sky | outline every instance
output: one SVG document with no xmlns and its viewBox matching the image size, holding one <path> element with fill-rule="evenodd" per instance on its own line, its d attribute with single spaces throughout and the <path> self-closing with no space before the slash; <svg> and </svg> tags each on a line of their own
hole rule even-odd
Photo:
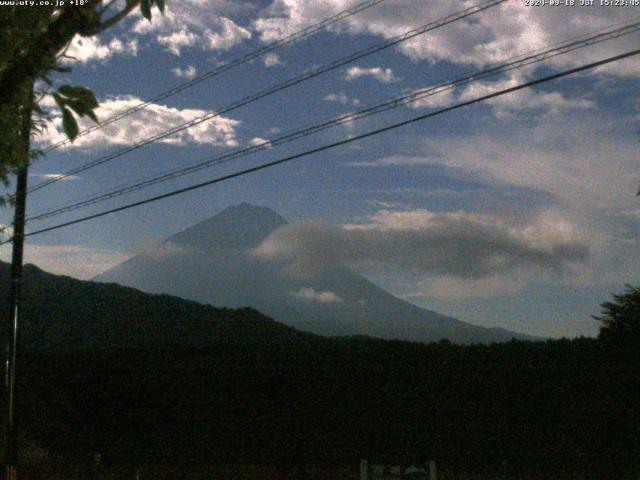
<svg viewBox="0 0 640 480">
<path fill-rule="evenodd" d="M 640 284 L 640 170 L 639 87 L 640 60 L 636 57 L 500 97 L 288 163 L 175 197 L 29 238 L 25 260 L 52 272 L 88 279 L 175 233 L 242 201 L 272 208 L 293 224 L 271 236 L 262 248 L 266 255 L 299 257 L 309 262 L 334 262 L 348 265 L 404 300 L 472 323 L 550 337 L 597 335 L 599 305 L 629 284 Z M 640 6 L 528 6 L 524 0 L 509 1 L 296 85 L 30 194 L 28 215 L 41 213 L 131 182 L 275 138 L 284 133 L 493 66 L 525 54 L 639 18 Z M 136 13 L 98 38 L 75 39 L 67 52 L 73 72 L 56 76 L 55 82 L 91 87 L 100 102 L 98 117 L 104 118 L 359 3 L 352 0 L 168 0 L 164 16 L 155 10 L 152 23 Z M 242 98 L 475 4 L 469 1 L 387 0 L 324 30 L 205 81 L 48 154 L 30 167 L 31 186 L 147 137 L 226 106 Z M 464 85 L 409 105 L 340 126 L 83 209 L 27 224 L 31 231 L 314 148 L 553 73 L 638 48 L 639 32 L 530 66 Z M 40 147 L 64 138 L 59 116 L 53 108 L 50 128 L 34 141 Z M 11 211 L 1 211 L 0 223 L 11 223 Z M 3 245 L 0 258 L 8 260 L 11 249 Z"/>
</svg>

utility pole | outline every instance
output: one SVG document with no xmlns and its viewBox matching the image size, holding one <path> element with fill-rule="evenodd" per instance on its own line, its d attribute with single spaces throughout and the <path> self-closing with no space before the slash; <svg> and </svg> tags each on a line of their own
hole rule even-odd
<svg viewBox="0 0 640 480">
<path fill-rule="evenodd" d="M 6 403 L 4 439 L 5 465 L 4 480 L 17 480 L 17 433 L 15 413 L 16 370 L 22 279 L 27 187 L 28 169 L 30 146 L 31 119 L 33 96 L 33 83 L 30 83 L 22 110 L 19 156 L 23 157 L 19 159 L 16 184 L 15 205 L 12 241 L 12 259 L 9 290 L 9 314 L 7 318 L 6 342 L 5 377 L 5 399 Z"/>
</svg>

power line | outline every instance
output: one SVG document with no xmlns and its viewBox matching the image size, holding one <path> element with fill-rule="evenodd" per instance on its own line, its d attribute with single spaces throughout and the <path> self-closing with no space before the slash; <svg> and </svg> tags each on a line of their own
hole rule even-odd
<svg viewBox="0 0 640 480">
<path fill-rule="evenodd" d="M 54 178 L 49 179 L 34 186 L 28 191 L 31 193 L 76 174 L 105 163 L 129 153 L 149 144 L 153 143 L 214 118 L 300 83 L 323 74 L 329 72 L 365 57 L 396 45 L 410 39 L 476 14 L 505 2 L 508 0 L 489 0 L 449 15 L 441 19 L 411 30 L 380 43 L 364 49 L 325 65 L 311 69 L 299 75 L 254 94 L 250 95 L 219 109 L 137 142 L 131 145 L 68 171 Z"/>
<path fill-rule="evenodd" d="M 473 99 L 463 102 L 426 114 L 421 115 L 349 138 L 289 156 L 264 164 L 193 185 L 122 206 L 114 208 L 42 229 L 27 233 L 25 237 L 37 235 L 81 223 L 107 215 L 157 201 L 252 173 L 285 163 L 383 133 L 420 121 L 517 91 L 595 68 L 640 54 L 640 48 L 588 64 L 566 70 Z M 0 243 L 0 245 L 10 242 L 8 241 Z"/>
<path fill-rule="evenodd" d="M 327 27 L 381 3 L 387 0 L 366 0 L 349 9 L 344 10 L 315 24 L 311 25 L 245 55 L 225 63 L 214 69 L 197 76 L 190 80 L 181 83 L 168 90 L 157 95 L 148 100 L 116 114 L 79 132 L 76 138 L 84 136 L 141 110 L 153 103 L 164 100 L 174 95 L 227 71 L 256 59 L 287 45 L 310 36 Z M 71 142 L 68 138 L 42 149 L 45 154 Z"/>
<path fill-rule="evenodd" d="M 583 48 L 640 31 L 640 21 L 611 30 L 602 29 L 590 35 L 581 35 L 578 40 L 570 41 L 556 47 L 536 50 L 532 55 L 521 54 L 513 60 L 454 80 L 418 90 L 412 93 L 368 107 L 359 111 L 340 115 L 313 125 L 286 133 L 274 139 L 269 140 L 206 160 L 197 162 L 189 166 L 173 170 L 130 184 L 119 187 L 98 195 L 92 195 L 80 201 L 29 217 L 29 221 L 42 220 L 130 193 L 216 165 L 220 164 L 305 137 L 335 126 L 354 121 L 400 107 L 494 75 L 521 68 Z"/>
<path fill-rule="evenodd" d="M 107 162 L 124 155 L 144 146 L 158 141 L 231 111 L 302 82 L 333 70 L 377 52 L 391 47 L 432 30 L 436 29 L 475 14 L 504 2 L 508 0 L 489 0 L 422 26 L 404 33 L 385 41 L 337 60 L 333 62 L 307 71 L 298 76 L 292 78 L 230 104 L 218 110 L 196 118 L 153 136 L 149 137 L 117 151 L 87 163 L 53 178 L 40 183 L 30 189 L 30 193 L 62 180 L 71 176 Z"/>
<path fill-rule="evenodd" d="M 270 140 L 207 160 L 198 162 L 192 165 L 158 175 L 133 184 L 128 184 L 97 196 L 91 195 L 87 199 L 37 215 L 30 217 L 31 221 L 47 218 L 85 206 L 90 205 L 118 196 L 133 192 L 164 181 L 182 176 L 206 168 L 274 146 L 289 142 L 337 125 L 350 122 L 420 100 L 420 99 L 450 90 L 457 86 L 489 76 L 530 65 L 574 50 L 633 33 L 639 30 L 639 22 L 610 31 L 600 30 L 600 33 L 588 37 L 584 35 L 580 36 L 583 40 L 577 41 L 544 51 L 538 54 L 522 58 L 522 56 L 515 57 L 519 60 L 508 63 L 449 82 L 417 91 L 409 95 L 403 96 L 353 113 L 345 114 L 311 126 L 285 134 L 275 139 Z"/>
<path fill-rule="evenodd" d="M 588 37 L 584 35 L 580 36 L 583 40 L 576 41 L 527 57 L 517 56 L 517 60 L 452 81 L 416 91 L 411 94 L 396 98 L 352 113 L 344 114 L 326 121 L 298 130 L 283 135 L 275 139 L 264 141 L 258 144 L 203 161 L 197 162 L 193 165 L 164 173 L 132 184 L 128 184 L 96 196 L 92 195 L 81 201 L 40 214 L 29 217 L 31 221 L 47 218 L 79 208 L 142 189 L 155 184 L 184 175 L 243 156 L 304 137 L 331 127 L 356 120 L 401 106 L 418 101 L 426 97 L 445 92 L 461 85 L 489 76 L 530 65 L 563 54 L 582 48 L 633 33 L 638 32 L 640 23 L 635 23 L 614 30 L 606 31 Z"/>
</svg>

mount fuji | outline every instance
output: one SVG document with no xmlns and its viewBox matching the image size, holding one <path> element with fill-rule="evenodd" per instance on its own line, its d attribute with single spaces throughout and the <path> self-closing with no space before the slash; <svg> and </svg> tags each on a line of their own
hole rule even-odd
<svg viewBox="0 0 640 480">
<path fill-rule="evenodd" d="M 396 297 L 346 267 L 329 267 L 303 275 L 293 274 L 283 262 L 260 258 L 252 253 L 273 231 L 287 224 L 286 220 L 269 208 L 242 204 L 230 208 L 169 238 L 96 277 L 96 281 L 117 283 L 152 293 L 164 293 L 221 307 L 252 307 L 280 322 L 298 329 L 326 336 L 343 335 L 363 335 L 387 339 L 429 342 L 447 339 L 455 343 L 485 343 L 534 338 L 499 328 L 480 327 L 417 306 Z"/>
</svg>

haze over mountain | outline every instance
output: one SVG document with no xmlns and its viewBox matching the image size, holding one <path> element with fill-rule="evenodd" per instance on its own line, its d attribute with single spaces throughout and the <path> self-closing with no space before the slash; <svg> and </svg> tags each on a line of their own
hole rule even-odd
<svg viewBox="0 0 640 480">
<path fill-rule="evenodd" d="M 21 347 L 30 352 L 108 351 L 122 349 L 150 349 L 154 350 L 173 349 L 210 348 L 227 339 L 237 342 L 251 342 L 266 339 L 275 344 L 281 341 L 300 341 L 313 336 L 275 322 L 253 309 L 222 309 L 167 295 L 152 295 L 127 287 L 80 280 L 46 272 L 33 265 L 27 264 L 24 269 L 24 281 L 20 335 Z M 10 264 L 0 261 L 0 309 L 7 309 Z"/>
<path fill-rule="evenodd" d="M 382 338 L 426 342 L 447 339 L 459 343 L 507 341 L 513 338 L 531 338 L 504 329 L 479 327 L 421 308 L 395 297 L 346 267 L 334 266 L 303 272 L 292 269 L 290 264 L 280 260 L 266 259 L 255 255 L 254 251 L 272 232 L 288 223 L 270 208 L 242 204 L 226 210 L 163 241 L 96 277 L 97 281 L 118 283 L 152 293 L 165 293 L 213 305 L 237 308 L 250 306 L 286 325 L 321 335 L 367 335 Z"/>
<path fill-rule="evenodd" d="M 512 468 L 514 478 L 567 479 L 632 479 L 638 470 L 638 397 L 628 393 L 640 390 L 636 343 L 619 344 L 587 339 L 463 346 L 439 343 L 426 344 L 379 340 L 366 337 L 321 337 L 281 325 L 252 309 L 220 309 L 171 296 L 146 294 L 132 288 L 53 275 L 28 264 L 25 268 L 18 369 L 17 410 L 26 467 L 45 467 L 84 465 L 100 451 L 109 478 L 134 478 L 136 466 L 156 466 L 161 470 L 142 470 L 144 478 L 240 478 L 234 468 L 233 476 L 189 474 L 195 465 L 274 466 L 282 471 L 273 476 L 252 474 L 241 478 L 289 478 L 285 473 L 293 466 L 343 466 L 354 469 L 362 456 L 384 463 L 414 463 L 427 454 L 443 467 L 467 474 L 451 478 L 467 478 L 485 471 L 487 479 Z M 9 265 L 0 261 L 0 307 L 6 309 Z M 121 466 L 131 466 L 131 472 L 124 475 Z M 91 478 L 91 471 L 77 478 Z"/>
</svg>

